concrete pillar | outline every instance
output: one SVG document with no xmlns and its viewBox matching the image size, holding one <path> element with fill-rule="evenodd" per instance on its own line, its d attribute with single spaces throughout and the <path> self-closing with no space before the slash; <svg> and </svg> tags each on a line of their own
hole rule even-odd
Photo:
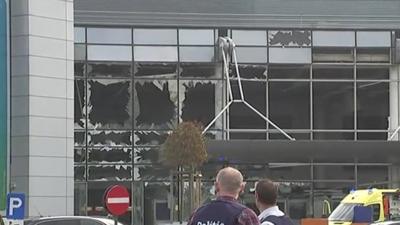
<svg viewBox="0 0 400 225">
<path fill-rule="evenodd" d="M 390 112 L 389 123 L 389 128 L 390 132 L 388 134 L 388 138 L 392 135 L 395 130 L 400 126 L 399 119 L 399 113 L 400 107 L 399 100 L 400 96 L 399 89 L 399 83 L 397 82 L 390 82 L 389 91 Z M 390 69 L 390 80 L 398 80 L 400 76 L 400 65 L 392 65 Z M 399 140 L 399 136 L 398 134 L 394 136 L 393 140 Z"/>
<path fill-rule="evenodd" d="M 74 93 L 73 52 L 74 48 L 73 15 L 73 0 L 11 0 L 11 7 L 11 80 L 12 84 L 11 99 L 11 181 L 14 191 L 24 192 L 27 196 L 27 216 L 73 215 L 73 184 L 73 141 Z"/>
</svg>

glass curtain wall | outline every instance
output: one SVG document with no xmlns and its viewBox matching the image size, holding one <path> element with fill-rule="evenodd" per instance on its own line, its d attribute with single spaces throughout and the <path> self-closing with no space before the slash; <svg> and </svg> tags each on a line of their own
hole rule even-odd
<svg viewBox="0 0 400 225">
<path fill-rule="evenodd" d="M 168 170 L 161 165 L 159 157 L 159 147 L 165 140 L 168 133 L 181 121 L 196 121 L 205 125 L 209 123 L 227 102 L 226 87 L 216 42 L 218 36 L 231 36 L 237 45 L 239 66 L 245 96 L 247 101 L 298 140 L 387 140 L 388 133 L 397 127 L 390 127 L 390 117 L 398 117 L 398 76 L 392 73 L 391 54 L 391 31 L 337 31 L 281 30 L 185 29 L 114 27 L 75 27 L 75 214 L 80 215 L 106 215 L 101 199 L 105 189 L 112 184 L 125 185 L 132 193 L 132 209 L 120 219 L 127 224 L 160 224 L 177 219 L 176 204 L 177 192 Z M 319 216 L 320 202 L 327 198 L 337 201 L 349 187 L 365 185 L 377 179 L 387 186 L 387 165 L 361 164 L 337 164 L 309 163 L 297 164 L 231 165 L 240 168 L 250 184 L 260 177 L 270 177 L 282 183 L 280 205 L 296 219 L 309 215 Z M 255 139 L 272 140 L 286 138 L 242 104 L 234 103 L 228 114 L 217 121 L 206 134 L 209 139 Z M 213 180 L 216 172 L 225 163 L 209 163 L 203 167 L 202 195 L 204 200 L 211 198 Z M 252 208 L 253 197 L 247 193 L 241 199 Z M 235 96 L 239 93 L 236 80 L 232 78 L 231 83 Z M 231 64 L 231 76 L 235 76 L 235 70 Z M 185 212 L 185 220 L 191 212 Z M 331 171 L 341 171 L 339 175 Z"/>
</svg>

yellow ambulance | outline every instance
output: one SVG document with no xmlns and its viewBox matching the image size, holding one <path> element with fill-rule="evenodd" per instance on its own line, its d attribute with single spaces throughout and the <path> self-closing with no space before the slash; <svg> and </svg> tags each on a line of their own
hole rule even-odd
<svg viewBox="0 0 400 225">
<path fill-rule="evenodd" d="M 372 211 L 372 222 L 379 222 L 396 219 L 400 219 L 400 189 L 377 189 L 373 189 L 359 190 L 351 191 L 341 202 L 331 214 L 328 219 L 330 225 L 349 225 L 353 222 L 354 214 L 354 209 L 356 206 L 371 207 Z"/>
</svg>

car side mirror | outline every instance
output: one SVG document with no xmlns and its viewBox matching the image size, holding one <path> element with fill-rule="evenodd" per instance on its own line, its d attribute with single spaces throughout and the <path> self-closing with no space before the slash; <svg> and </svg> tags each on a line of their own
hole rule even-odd
<svg viewBox="0 0 400 225">
<path fill-rule="evenodd" d="M 373 221 L 373 211 L 372 207 L 366 206 L 355 206 L 354 209 L 353 219 L 353 223 L 372 223 Z"/>
</svg>

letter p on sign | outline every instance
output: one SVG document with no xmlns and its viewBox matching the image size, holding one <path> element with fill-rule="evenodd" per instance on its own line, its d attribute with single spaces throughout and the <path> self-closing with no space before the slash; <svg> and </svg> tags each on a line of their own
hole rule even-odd
<svg viewBox="0 0 400 225">
<path fill-rule="evenodd" d="M 7 196 L 7 204 L 6 215 L 7 219 L 17 220 L 21 220 L 24 219 L 25 201 L 25 194 L 21 193 L 9 193 Z"/>
</svg>

